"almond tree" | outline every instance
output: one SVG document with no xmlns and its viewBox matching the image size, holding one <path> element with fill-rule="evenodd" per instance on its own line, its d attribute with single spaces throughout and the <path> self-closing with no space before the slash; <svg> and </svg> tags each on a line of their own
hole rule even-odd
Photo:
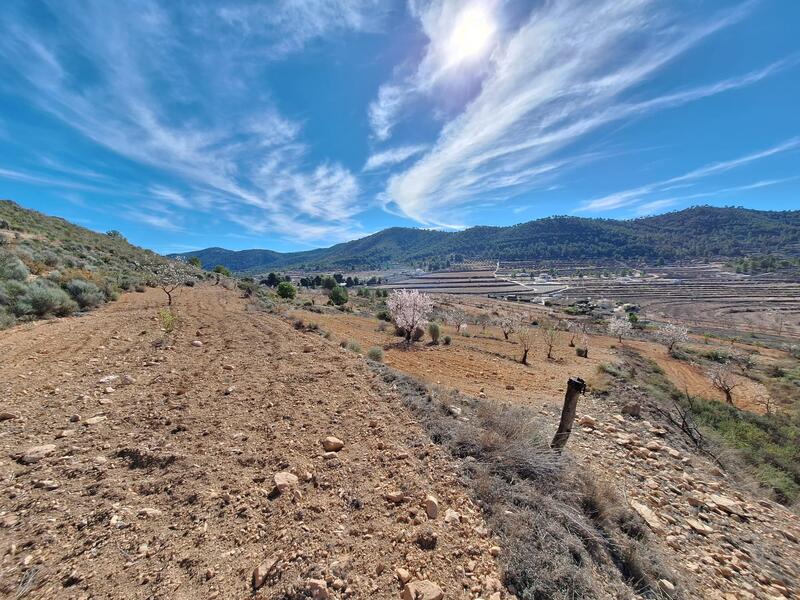
<svg viewBox="0 0 800 600">
<path fill-rule="evenodd" d="M 507 315 L 502 317 L 499 323 L 499 327 L 503 333 L 505 340 L 509 340 L 509 335 L 515 332 L 519 327 L 519 320 L 515 316 Z"/>
<path fill-rule="evenodd" d="M 733 371 L 727 362 L 716 365 L 710 370 L 709 375 L 712 386 L 724 394 L 727 403 L 733 405 L 732 392 L 739 385 L 736 381 Z"/>
<path fill-rule="evenodd" d="M 180 271 L 176 262 L 171 261 L 166 263 L 158 265 L 152 269 L 153 273 L 157 280 L 159 286 L 167 296 L 168 302 L 168 306 L 172 306 L 172 293 L 181 286 L 185 275 Z"/>
<path fill-rule="evenodd" d="M 615 316 L 609 321 L 608 326 L 609 333 L 613 336 L 618 338 L 619 342 L 622 343 L 623 337 L 631 334 L 633 330 L 632 324 L 629 319 L 618 316 Z"/>
<path fill-rule="evenodd" d="M 552 351 L 557 339 L 557 329 L 549 319 L 545 319 L 540 322 L 540 335 L 543 343 L 547 348 L 547 358 L 553 360 Z"/>
<path fill-rule="evenodd" d="M 671 323 L 665 323 L 659 327 L 656 335 L 667 347 L 668 353 L 672 353 L 673 350 L 678 343 L 682 343 L 688 341 L 688 329 L 684 326 Z"/>
<path fill-rule="evenodd" d="M 404 331 L 407 345 L 412 342 L 415 329 L 422 328 L 426 325 L 434 304 L 429 295 L 416 291 L 403 289 L 394 291 L 390 294 L 387 303 L 388 308 L 397 327 Z"/>
<path fill-rule="evenodd" d="M 521 346 L 522 346 L 523 354 L 520 362 L 524 365 L 528 364 L 527 360 L 528 354 L 532 344 L 533 336 L 531 328 L 524 326 L 517 330 L 516 334 Z"/>
</svg>

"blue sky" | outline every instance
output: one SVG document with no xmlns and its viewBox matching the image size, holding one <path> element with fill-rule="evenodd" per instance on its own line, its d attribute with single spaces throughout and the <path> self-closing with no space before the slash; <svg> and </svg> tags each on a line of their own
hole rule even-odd
<svg viewBox="0 0 800 600">
<path fill-rule="evenodd" d="M 4 0 L 0 18 L 0 195 L 97 230 L 121 229 L 133 242 L 167 253 L 214 246 L 298 250 L 354 239 L 393 225 L 452 229 L 481 224 L 507 225 L 553 214 L 629 218 L 704 204 L 800 210 L 800 3 L 793 0 L 734 1 L 582 0 L 308 0 L 179 2 L 150 0 Z"/>
</svg>

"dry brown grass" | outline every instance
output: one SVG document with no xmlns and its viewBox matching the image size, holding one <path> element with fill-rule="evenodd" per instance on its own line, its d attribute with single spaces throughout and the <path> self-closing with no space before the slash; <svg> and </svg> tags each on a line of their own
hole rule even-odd
<svg viewBox="0 0 800 600">
<path fill-rule="evenodd" d="M 431 389 L 386 367 L 377 367 L 385 380 L 394 383 L 427 430 L 433 441 L 444 446 L 461 461 L 462 475 L 493 531 L 502 541 L 506 586 L 522 600 L 629 597 L 636 594 L 649 598 L 662 597 L 657 581 L 664 577 L 678 586 L 676 598 L 690 597 L 678 577 L 670 568 L 644 523 L 612 486 L 597 478 L 597 474 L 575 466 L 568 453 L 558 454 L 549 449 L 542 427 L 525 408 L 475 400 L 452 391 Z"/>
</svg>

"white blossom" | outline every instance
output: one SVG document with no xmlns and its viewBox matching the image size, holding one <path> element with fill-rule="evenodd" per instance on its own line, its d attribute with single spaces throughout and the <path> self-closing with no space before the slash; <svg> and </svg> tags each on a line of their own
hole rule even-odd
<svg viewBox="0 0 800 600">
<path fill-rule="evenodd" d="M 406 340 L 410 341 L 415 329 L 425 327 L 433 307 L 433 302 L 429 295 L 413 290 L 402 289 L 391 292 L 387 301 L 387 305 L 392 316 L 394 323 L 405 332 Z"/>
</svg>

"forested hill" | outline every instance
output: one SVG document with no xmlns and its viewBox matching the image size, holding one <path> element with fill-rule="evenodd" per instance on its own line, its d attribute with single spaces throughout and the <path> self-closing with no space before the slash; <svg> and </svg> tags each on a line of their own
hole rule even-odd
<svg viewBox="0 0 800 600">
<path fill-rule="evenodd" d="M 220 264 L 239 272 L 295 267 L 311 269 L 362 269 L 436 262 L 455 259 L 480 260 L 639 259 L 651 261 L 703 258 L 732 258 L 758 254 L 781 254 L 800 257 L 800 211 L 761 211 L 739 208 L 722 208 L 702 206 L 656 216 L 629 220 L 593 219 L 574 217 L 552 217 L 507 227 L 476 227 L 457 232 L 444 232 L 405 228 L 390 228 L 364 238 L 322 249 L 292 253 L 279 253 L 267 250 L 232 251 L 216 248 L 183 254 L 199 257 L 206 268 Z"/>
</svg>

